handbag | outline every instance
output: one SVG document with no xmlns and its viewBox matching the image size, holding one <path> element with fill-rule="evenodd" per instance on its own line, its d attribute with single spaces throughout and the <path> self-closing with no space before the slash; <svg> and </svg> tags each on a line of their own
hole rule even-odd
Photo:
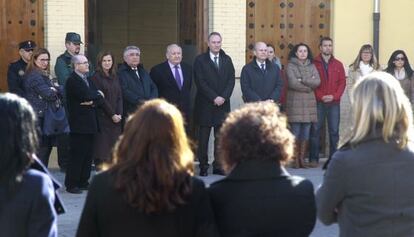
<svg viewBox="0 0 414 237">
<path fill-rule="evenodd" d="M 69 125 L 66 115 L 65 110 L 60 99 L 55 100 L 57 101 L 52 101 L 47 103 L 47 109 L 45 110 L 43 124 L 43 130 L 42 128 L 43 135 L 49 136 L 52 135 L 56 135 L 70 132 Z"/>
</svg>

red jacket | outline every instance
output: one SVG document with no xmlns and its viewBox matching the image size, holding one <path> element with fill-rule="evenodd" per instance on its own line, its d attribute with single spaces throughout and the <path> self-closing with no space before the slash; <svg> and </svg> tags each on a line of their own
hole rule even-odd
<svg viewBox="0 0 414 237">
<path fill-rule="evenodd" d="M 345 73 L 343 64 L 332 56 L 329 60 L 327 74 L 325 73 L 324 66 L 323 57 L 319 54 L 314 60 L 313 62 L 317 69 L 319 73 L 321 82 L 319 86 L 315 90 L 315 97 L 318 102 L 323 102 L 322 97 L 326 95 L 333 95 L 334 97 L 333 102 L 339 103 L 342 95 L 344 91 L 346 84 Z"/>
</svg>

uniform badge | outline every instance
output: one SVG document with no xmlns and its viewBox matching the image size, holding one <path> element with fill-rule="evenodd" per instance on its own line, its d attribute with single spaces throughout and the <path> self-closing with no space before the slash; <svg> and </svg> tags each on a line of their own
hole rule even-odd
<svg viewBox="0 0 414 237">
<path fill-rule="evenodd" d="M 25 72 L 24 70 L 19 70 L 18 73 L 19 76 L 24 76 Z"/>
</svg>

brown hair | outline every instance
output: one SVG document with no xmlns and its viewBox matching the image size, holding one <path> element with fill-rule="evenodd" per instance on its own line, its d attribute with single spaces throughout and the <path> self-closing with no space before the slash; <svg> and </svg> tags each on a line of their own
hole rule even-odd
<svg viewBox="0 0 414 237">
<path fill-rule="evenodd" d="M 109 75 L 107 76 L 114 77 L 112 78 L 116 77 L 117 68 L 114 55 L 109 51 L 103 51 L 99 53 L 97 57 L 96 71 L 102 75 L 103 76 L 105 76 L 104 69 L 103 71 L 102 64 L 103 58 L 106 56 L 111 56 L 113 62 L 112 66 L 109 71 Z"/>
<path fill-rule="evenodd" d="M 114 166 L 108 171 L 115 175 L 115 188 L 121 192 L 129 205 L 146 213 L 156 213 L 173 210 L 178 206 L 186 203 L 186 198 L 191 192 L 191 176 L 193 173 L 193 155 L 188 142 L 184 128 L 182 115 L 176 107 L 161 99 L 155 99 L 146 102 L 133 114 L 129 117 L 124 129 L 124 132 L 117 143 L 114 150 L 113 159 Z"/>
<path fill-rule="evenodd" d="M 47 54 L 50 61 L 50 54 L 48 50 L 44 48 L 36 48 L 33 52 L 33 53 L 29 62 L 28 63 L 26 70 L 27 74 L 28 73 L 34 70 L 41 70 L 36 66 L 35 61 L 39 56 L 43 54 Z M 50 73 L 50 63 L 49 63 L 46 72 L 48 76 Z"/>
<path fill-rule="evenodd" d="M 379 70 L 380 69 L 380 65 L 376 57 L 375 52 L 373 48 L 370 44 L 365 44 L 363 45 L 362 45 L 357 56 L 354 61 L 350 66 L 354 71 L 358 70 L 360 61 L 362 61 L 362 57 L 361 56 L 363 51 L 368 51 L 372 54 L 371 59 L 369 63 L 371 67 L 375 70 Z"/>
<path fill-rule="evenodd" d="M 236 164 L 245 160 L 273 160 L 276 162 L 284 162 L 292 158 L 294 138 L 288 129 L 286 116 L 279 112 L 279 108 L 272 102 L 257 102 L 255 103 L 250 103 L 241 108 L 230 113 L 224 123 L 221 129 L 219 139 L 219 147 L 220 151 L 219 156 L 224 168 L 227 172 L 233 168 Z"/>
</svg>

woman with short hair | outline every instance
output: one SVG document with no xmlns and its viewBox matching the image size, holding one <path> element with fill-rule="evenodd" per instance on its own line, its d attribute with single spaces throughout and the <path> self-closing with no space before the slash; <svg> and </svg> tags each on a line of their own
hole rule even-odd
<svg viewBox="0 0 414 237">
<path fill-rule="evenodd" d="M 55 196 L 52 180 L 44 173 L 28 167 L 35 161 L 34 155 L 38 146 L 38 139 L 36 129 L 36 116 L 34 111 L 26 100 L 13 94 L 0 94 L 0 186 L 0 236 L 20 236 L 57 237 L 57 219 L 56 212 L 54 208 Z"/>
<path fill-rule="evenodd" d="M 210 185 L 209 192 L 219 231 L 221 236 L 285 236 L 306 237 L 311 233 L 315 224 L 316 216 L 313 187 L 310 181 L 300 177 L 290 175 L 283 166 L 292 158 L 293 152 L 294 138 L 287 127 L 287 119 L 273 102 L 251 103 L 230 113 L 222 126 L 219 138 L 219 156 L 225 170 L 228 176 Z"/>
<path fill-rule="evenodd" d="M 316 195 L 318 215 L 319 219 L 325 224 L 339 223 L 340 237 L 364 237 L 368 236 L 383 237 L 389 237 L 412 236 L 414 219 L 414 191 L 411 187 L 414 183 L 414 171 L 413 121 L 411 106 L 398 81 L 386 72 L 374 72 L 358 81 L 352 93 L 352 107 L 354 124 L 351 139 L 334 154 L 329 164 L 322 184 Z"/>
<path fill-rule="evenodd" d="M 113 158 L 113 165 L 107 170 L 95 176 L 90 187 L 77 232 L 77 237 L 112 236 L 157 236 L 184 237 L 189 236 L 215 236 L 216 231 L 212 212 L 206 190 L 202 181 L 193 177 L 193 154 L 186 136 L 182 115 L 176 107 L 160 99 L 154 99 L 146 102 L 128 118 L 123 134 L 115 147 Z"/>
</svg>

